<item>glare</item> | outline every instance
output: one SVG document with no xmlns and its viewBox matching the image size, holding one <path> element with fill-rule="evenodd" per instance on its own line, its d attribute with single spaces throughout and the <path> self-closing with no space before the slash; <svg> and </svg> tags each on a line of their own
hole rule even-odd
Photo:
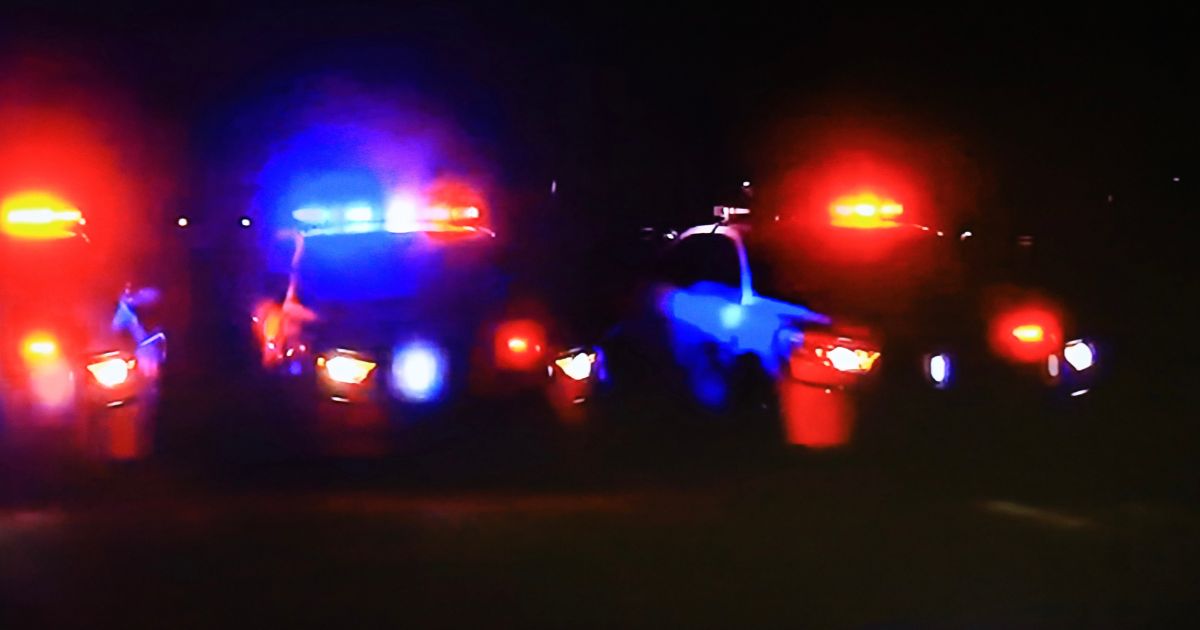
<svg viewBox="0 0 1200 630">
<path fill-rule="evenodd" d="M 507 342 L 507 346 L 509 350 L 515 353 L 525 353 L 529 348 L 529 343 L 525 338 L 517 337 L 512 337 Z"/>
<path fill-rule="evenodd" d="M 176 222 L 179 228 L 184 228 L 188 227 L 190 223 L 188 217 L 179 217 Z"/>
<path fill-rule="evenodd" d="M 45 192 L 25 192 L 5 198 L 0 206 L 3 232 L 17 237 L 41 239 L 66 238 L 73 235 L 71 228 L 84 222 L 81 211 L 59 197 Z"/>
<path fill-rule="evenodd" d="M 742 183 L 742 187 L 745 188 L 749 188 L 751 184 L 752 183 L 748 180 L 744 180 Z"/>
<path fill-rule="evenodd" d="M 836 227 L 864 229 L 889 228 L 899 225 L 893 220 L 903 214 L 903 206 L 892 199 L 885 199 L 873 193 L 861 193 L 839 198 L 830 205 L 831 224 Z"/>
<path fill-rule="evenodd" d="M 240 224 L 243 228 L 247 228 L 251 226 L 251 219 L 247 217 L 242 217 L 240 220 Z"/>
<path fill-rule="evenodd" d="M 30 354 L 41 356 L 53 356 L 56 352 L 56 344 L 52 341 L 33 341 L 28 347 Z"/>
<path fill-rule="evenodd" d="M 393 375 L 393 384 L 403 398 L 410 401 L 423 402 L 434 399 L 440 392 L 443 381 L 443 362 L 441 354 L 436 348 L 423 344 L 414 344 L 400 350 L 394 357 L 392 369 Z"/>
<path fill-rule="evenodd" d="M 973 232 L 968 230 L 961 233 L 960 238 L 960 240 L 965 240 L 973 236 Z"/>
<path fill-rule="evenodd" d="M 30 363 L 40 363 L 57 358 L 59 351 L 58 345 L 54 338 L 44 334 L 34 334 L 26 338 L 22 347 L 22 355 L 25 360 Z"/>
<path fill-rule="evenodd" d="M 943 354 L 937 354 L 929 357 L 928 372 L 931 380 L 938 386 L 945 384 L 949 377 L 950 365 L 949 357 Z"/>
<path fill-rule="evenodd" d="M 1047 372 L 1050 377 L 1058 377 L 1060 373 L 1060 368 L 1058 356 L 1051 353 L 1047 358 Z"/>
<path fill-rule="evenodd" d="M 1070 394 L 1071 397 L 1078 397 L 1086 394 L 1091 390 L 1087 389 L 1081 389 L 1075 391 Z"/>
<path fill-rule="evenodd" d="M 369 222 L 374 220 L 374 211 L 370 206 L 360 205 L 356 205 L 345 209 L 343 214 L 346 221 L 353 222 Z"/>
<path fill-rule="evenodd" d="M 113 388 L 124 384 L 129 378 L 131 363 L 119 357 L 114 357 L 90 364 L 86 367 L 97 383 L 106 388 Z"/>
<path fill-rule="evenodd" d="M 316 224 L 324 223 L 329 221 L 330 213 L 327 209 L 319 207 L 307 207 L 298 209 L 293 212 L 293 218 L 300 222 Z"/>
<path fill-rule="evenodd" d="M 722 307 L 719 312 L 720 321 L 723 327 L 731 330 L 741 325 L 744 318 L 744 312 L 742 306 L 738 304 L 729 304 Z"/>
<path fill-rule="evenodd" d="M 578 381 L 586 380 L 591 376 L 596 357 L 595 353 L 580 352 L 575 354 L 557 359 L 555 363 L 563 372 L 567 376 L 572 379 Z"/>
<path fill-rule="evenodd" d="M 329 379 L 335 382 L 354 385 L 361 384 L 370 374 L 377 365 L 373 362 L 359 359 L 344 355 L 336 355 L 324 361 L 324 368 Z"/>
<path fill-rule="evenodd" d="M 1082 340 L 1075 340 L 1066 344 L 1063 353 L 1065 360 L 1077 371 L 1082 371 L 1087 369 L 1094 365 L 1095 359 L 1095 353 L 1091 345 Z"/>
<path fill-rule="evenodd" d="M 1012 336 L 1024 343 L 1037 343 L 1043 341 L 1045 333 L 1042 326 L 1035 324 L 1025 324 L 1012 328 Z"/>
<path fill-rule="evenodd" d="M 843 346 L 837 346 L 824 353 L 826 358 L 834 369 L 845 372 L 865 372 L 870 370 L 879 356 L 878 352 L 847 348 Z"/>
<path fill-rule="evenodd" d="M 414 230 L 418 220 L 418 202 L 410 197 L 401 196 L 392 199 L 386 211 L 385 222 L 385 229 L 390 232 L 405 232 Z"/>
</svg>

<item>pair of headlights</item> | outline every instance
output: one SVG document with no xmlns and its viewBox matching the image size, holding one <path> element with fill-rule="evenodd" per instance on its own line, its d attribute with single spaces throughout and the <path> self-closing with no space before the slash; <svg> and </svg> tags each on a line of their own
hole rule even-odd
<svg viewBox="0 0 1200 630">
<path fill-rule="evenodd" d="M 1096 362 L 1096 350 L 1093 344 L 1083 339 L 1077 339 L 1066 343 L 1061 352 L 1062 359 L 1076 372 L 1083 372 L 1093 367 Z M 936 353 L 926 357 L 925 369 L 926 375 L 932 384 L 938 388 L 946 388 L 952 379 L 953 361 L 950 355 L 945 353 Z M 1059 356 L 1056 352 L 1047 356 L 1046 366 L 1049 376 L 1056 377 L 1060 374 Z"/>
</svg>

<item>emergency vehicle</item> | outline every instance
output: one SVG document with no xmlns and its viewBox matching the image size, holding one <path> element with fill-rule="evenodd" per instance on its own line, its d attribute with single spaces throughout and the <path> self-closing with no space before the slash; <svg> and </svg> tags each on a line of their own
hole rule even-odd
<svg viewBox="0 0 1200 630">
<path fill-rule="evenodd" d="M 451 193 L 431 188 L 415 193 L 372 198 L 368 192 L 357 198 L 336 195 L 293 208 L 276 267 L 286 270 L 286 281 L 275 298 L 262 301 L 252 317 L 259 357 L 265 370 L 299 387 L 298 399 L 305 408 L 311 403 L 328 422 L 350 424 L 366 410 L 383 418 L 394 428 L 403 428 L 475 403 L 474 415 L 493 413 L 498 402 L 545 402 L 564 420 L 577 420 L 601 370 L 601 358 L 594 348 L 572 346 L 569 331 L 543 303 L 517 290 L 502 238 L 490 227 L 484 201 L 473 193 Z"/>
<path fill-rule="evenodd" d="M 35 191 L 9 195 L 0 206 L 0 439 L 5 447 L 25 450 L 40 448 L 104 459 L 127 460 L 149 456 L 153 445 L 153 421 L 158 395 L 159 374 L 166 354 L 166 336 L 160 331 L 146 329 L 138 312 L 159 300 L 157 290 L 132 286 L 104 267 L 88 237 L 86 215 L 68 200 L 47 192 Z"/>
<path fill-rule="evenodd" d="M 747 208 L 717 206 L 717 222 L 686 229 L 662 253 L 642 323 L 620 325 L 604 343 L 614 392 L 629 384 L 641 401 L 664 393 L 696 401 L 701 409 L 768 415 L 787 442 L 812 447 L 841 446 L 854 440 L 866 409 L 878 410 L 881 418 L 917 401 L 921 409 L 945 409 L 952 398 L 980 406 L 990 400 L 1022 400 L 1031 404 L 1086 396 L 1097 381 L 1098 346 L 1053 296 L 1039 287 L 1026 272 L 1030 237 L 1001 242 L 968 232 L 952 233 L 905 220 L 903 204 L 883 194 L 862 190 L 833 199 L 820 219 L 753 213 Z"/>
</svg>

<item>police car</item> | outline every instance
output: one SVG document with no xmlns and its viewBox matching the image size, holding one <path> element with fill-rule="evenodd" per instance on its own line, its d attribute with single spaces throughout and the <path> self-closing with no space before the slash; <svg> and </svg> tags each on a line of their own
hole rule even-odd
<svg viewBox="0 0 1200 630">
<path fill-rule="evenodd" d="M 662 253 L 648 315 L 639 326 L 626 322 L 604 343 L 615 392 L 621 384 L 641 386 L 641 401 L 663 391 L 698 402 L 701 410 L 764 412 L 782 423 L 781 435 L 790 443 L 816 447 L 845 445 L 854 439 L 863 410 L 878 407 L 884 416 L 926 394 L 943 398 L 986 393 L 1004 400 L 1013 390 L 1034 397 L 1074 398 L 1087 394 L 1097 378 L 1097 347 L 1051 296 L 1007 274 L 995 255 L 981 256 L 982 239 L 970 233 L 953 234 L 903 220 L 903 205 L 884 195 L 861 191 L 834 200 L 822 220 L 753 214 L 746 208 L 716 207 L 718 221 L 683 231 Z"/>
<path fill-rule="evenodd" d="M 473 410 L 484 415 L 496 413 L 496 401 L 548 403 L 562 420 L 577 418 L 600 372 L 597 351 L 568 344 L 569 332 L 533 294 L 520 292 L 506 260 L 503 240 L 490 228 L 484 204 L 475 194 L 455 195 L 428 189 L 419 193 L 373 199 L 324 200 L 294 207 L 277 268 L 286 269 L 286 282 L 275 299 L 263 300 L 252 317 L 259 357 L 265 370 L 299 387 L 302 405 L 315 404 L 324 423 L 349 425 L 368 414 L 395 428 L 408 426 L 479 401 L 488 403 Z"/>
<path fill-rule="evenodd" d="M 137 312 L 158 300 L 156 290 L 133 288 L 108 274 L 87 237 L 85 215 L 69 201 L 48 192 L 21 192 L 5 198 L 0 209 L 0 435 L 6 447 L 25 450 L 43 446 L 50 450 L 118 460 L 138 459 L 150 454 L 153 442 L 153 414 L 157 400 L 159 373 L 167 349 L 164 333 L 146 329 Z"/>
</svg>

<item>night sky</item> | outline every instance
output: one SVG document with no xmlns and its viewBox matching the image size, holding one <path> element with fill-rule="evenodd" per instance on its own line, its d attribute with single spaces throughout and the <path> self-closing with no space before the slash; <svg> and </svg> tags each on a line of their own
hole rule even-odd
<svg viewBox="0 0 1200 630">
<path fill-rule="evenodd" d="M 811 149 L 811 133 L 830 121 L 864 121 L 912 146 L 941 147 L 954 155 L 955 171 L 942 177 L 969 191 L 955 199 L 957 213 L 1004 213 L 1061 229 L 1093 215 L 1108 196 L 1195 172 L 1185 172 L 1197 132 L 1188 97 L 1195 86 L 1196 56 L 1187 53 L 1187 33 L 1198 24 L 1194 8 L 1139 15 L 1056 14 L 1006 7 L 987 13 L 976 11 L 901 12 L 800 5 L 778 8 L 725 6 L 712 13 L 619 4 L 452 7 L 437 3 L 283 3 L 192 8 L 11 2 L 0 27 L 7 54 L 50 51 L 78 59 L 106 84 L 130 93 L 146 115 L 177 131 L 189 161 L 190 190 L 210 187 L 254 151 L 251 127 L 304 77 L 325 73 L 349 77 L 371 88 L 412 95 L 456 125 L 517 200 L 537 195 L 553 180 L 596 213 L 669 219 L 699 215 L 743 180 L 770 181 Z M 1107 223 L 1124 221 L 1114 209 Z"/>
</svg>

